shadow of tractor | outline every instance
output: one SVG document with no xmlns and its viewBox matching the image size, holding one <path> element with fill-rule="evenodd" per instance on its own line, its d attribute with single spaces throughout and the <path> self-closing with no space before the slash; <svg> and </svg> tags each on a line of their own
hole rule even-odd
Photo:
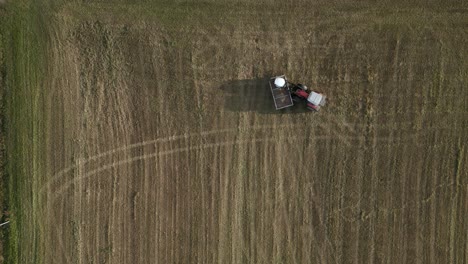
<svg viewBox="0 0 468 264">
<path fill-rule="evenodd" d="M 269 85 L 269 78 L 258 78 L 254 79 L 234 80 L 226 82 L 220 88 L 225 96 L 225 109 L 234 112 L 254 112 L 262 114 L 292 114 L 309 112 L 311 111 L 306 108 L 305 103 L 296 103 L 295 105 L 285 109 L 277 110 L 275 108 L 274 103 Z"/>
</svg>

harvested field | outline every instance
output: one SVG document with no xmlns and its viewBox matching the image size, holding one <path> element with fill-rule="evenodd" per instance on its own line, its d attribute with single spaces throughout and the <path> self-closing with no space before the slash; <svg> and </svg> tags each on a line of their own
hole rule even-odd
<svg viewBox="0 0 468 264">
<path fill-rule="evenodd" d="M 8 259 L 19 263 L 468 263 L 468 170 L 467 150 L 468 118 L 468 7 L 461 4 L 428 5 L 345 3 L 307 3 L 303 0 L 293 4 L 215 1 L 198 4 L 189 2 L 161 3 L 84 3 L 50 4 L 45 14 L 37 17 L 42 36 L 33 34 L 37 29 L 34 25 L 12 40 L 25 44 L 16 48 L 17 54 L 31 45 L 21 39 L 39 39 L 43 44 L 20 59 L 22 63 L 35 54 L 41 54 L 29 64 L 17 64 L 9 84 L 19 88 L 7 94 L 8 140 L 9 166 L 11 190 L 20 187 L 13 200 L 14 216 Z M 300 107 L 275 112 L 267 78 L 284 73 L 293 81 L 299 81 L 328 95 L 329 102 L 320 113 L 311 113 Z M 39 66 L 41 74 L 30 73 Z"/>
</svg>

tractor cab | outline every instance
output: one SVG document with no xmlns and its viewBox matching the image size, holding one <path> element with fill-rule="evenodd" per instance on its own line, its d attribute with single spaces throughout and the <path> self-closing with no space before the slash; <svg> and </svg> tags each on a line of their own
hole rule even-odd
<svg viewBox="0 0 468 264">
<path fill-rule="evenodd" d="M 307 100 L 307 107 L 312 110 L 318 111 L 319 110 L 321 106 L 325 105 L 325 96 L 319 93 L 313 92 L 312 92 L 308 95 Z"/>
</svg>

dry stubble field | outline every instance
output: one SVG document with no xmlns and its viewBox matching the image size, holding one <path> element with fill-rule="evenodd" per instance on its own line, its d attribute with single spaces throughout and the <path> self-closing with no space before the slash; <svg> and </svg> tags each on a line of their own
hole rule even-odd
<svg viewBox="0 0 468 264">
<path fill-rule="evenodd" d="M 12 234 L 18 237 L 8 258 L 22 263 L 464 263 L 468 262 L 468 169 L 466 136 L 468 131 L 468 8 L 460 5 L 401 5 L 296 2 L 287 4 L 207 1 L 202 4 L 182 3 L 70 3 L 53 6 L 43 18 L 45 61 L 40 95 L 30 106 L 41 121 L 28 123 L 39 135 L 39 149 L 31 158 L 37 161 L 33 177 L 24 179 L 17 215 L 21 215 Z M 275 112 L 265 77 L 283 73 L 329 95 L 329 104 L 319 113 L 308 113 L 299 106 L 292 110 Z"/>
</svg>

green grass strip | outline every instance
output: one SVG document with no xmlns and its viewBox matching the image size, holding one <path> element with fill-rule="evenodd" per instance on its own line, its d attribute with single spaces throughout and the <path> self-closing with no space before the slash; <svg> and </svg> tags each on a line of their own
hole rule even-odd
<svg viewBox="0 0 468 264">
<path fill-rule="evenodd" d="M 44 169 L 44 118 L 41 110 L 44 90 L 42 86 L 45 66 L 45 44 L 46 38 L 41 26 L 43 22 L 40 9 L 31 3 L 26 1 L 11 2 L 7 7 L 7 14 L 2 29 L 4 34 L 3 41 L 5 56 L 6 76 L 5 99 L 7 165 L 6 170 L 8 177 L 8 199 L 10 204 L 11 218 L 10 228 L 5 251 L 7 263 L 40 263 L 40 221 L 38 217 L 41 208 L 37 192 Z"/>
</svg>

